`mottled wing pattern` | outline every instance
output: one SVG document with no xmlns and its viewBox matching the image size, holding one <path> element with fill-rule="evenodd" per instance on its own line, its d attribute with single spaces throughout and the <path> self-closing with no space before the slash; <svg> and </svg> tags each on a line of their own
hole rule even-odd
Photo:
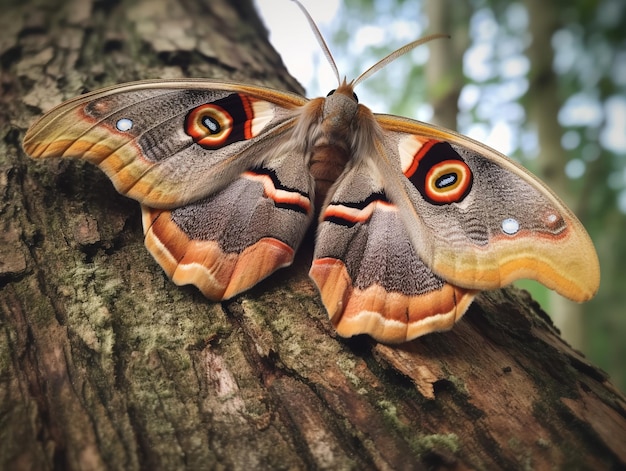
<svg viewBox="0 0 626 471">
<path fill-rule="evenodd" d="M 338 163 L 326 159 L 338 151 L 349 164 L 331 188 L 321 213 L 311 274 L 336 329 L 344 337 L 366 332 L 381 341 L 400 342 L 437 330 L 449 329 L 464 313 L 478 290 L 502 287 L 519 278 L 533 278 L 574 301 L 586 301 L 598 290 L 599 266 L 594 247 L 580 222 L 542 182 L 499 153 L 464 136 L 419 122 L 393 116 L 374 115 L 362 105 L 349 127 L 333 130 L 334 121 L 345 109 L 323 118 L 324 98 L 309 101 L 293 94 L 234 83 L 205 80 L 141 81 L 105 89 L 65 102 L 42 117 L 27 131 L 23 147 L 32 156 L 81 158 L 97 165 L 109 176 L 118 191 L 141 202 L 146 246 L 176 284 L 195 284 L 209 299 L 227 299 L 250 287 L 280 267 L 290 264 L 313 216 L 314 182 L 308 170 L 310 146 L 317 146 L 315 165 L 330 167 Z"/>
<path fill-rule="evenodd" d="M 304 98 L 263 88 L 225 82 L 186 79 L 178 81 L 154 81 L 136 82 L 98 91 L 67 101 L 45 115 L 29 129 L 24 140 L 24 148 L 33 158 L 54 157 L 79 158 L 98 165 L 112 181 L 118 191 L 151 207 L 173 208 L 211 194 L 225 186 L 265 157 L 265 151 L 276 147 L 278 139 L 293 127 L 295 119 L 293 111 L 307 102 Z"/>
<path fill-rule="evenodd" d="M 227 299 L 251 287 L 277 269 L 291 264 L 295 253 L 312 219 L 313 211 L 310 196 L 314 185 L 306 169 L 303 153 L 286 152 L 280 156 L 273 156 L 264 165 L 248 170 L 224 189 L 190 204 L 170 210 L 160 210 L 142 206 L 146 246 L 176 284 L 194 284 L 209 298 L 214 300 Z"/>
<path fill-rule="evenodd" d="M 146 246 L 173 281 L 179 284 L 194 284 L 208 297 L 215 300 L 228 298 L 252 286 L 278 268 L 289 265 L 313 215 L 312 201 L 313 182 L 306 169 L 304 152 L 287 137 L 294 126 L 298 109 L 308 101 L 298 96 L 257 87 L 204 80 L 146 81 L 117 86 L 73 99 L 52 110 L 30 128 L 24 140 L 24 148 L 32 157 L 56 157 L 81 158 L 97 165 L 109 176 L 118 191 L 141 202 Z"/>
<path fill-rule="evenodd" d="M 399 208 L 399 215 L 408 231 L 409 237 L 422 260 L 432 271 L 452 284 L 471 289 L 492 289 L 501 287 L 521 278 L 534 279 L 578 303 L 590 299 L 599 287 L 599 264 L 592 242 L 579 221 L 563 203 L 540 181 L 514 162 L 491 149 L 464 136 L 411 120 L 391 116 L 375 115 L 384 130 L 384 143 L 380 147 L 376 165 L 382 175 L 386 194 Z"/>
<path fill-rule="evenodd" d="M 465 312 L 474 297 L 474 291 L 456 287 L 434 274 L 423 262 L 409 240 L 408 233 L 398 213 L 398 208 L 386 195 L 380 174 L 371 161 L 362 159 L 345 173 L 320 217 L 315 253 L 310 275 L 318 286 L 325 306 L 338 333 L 344 336 L 366 333 L 381 341 L 393 343 L 403 342 L 433 331 L 449 329 Z"/>
</svg>

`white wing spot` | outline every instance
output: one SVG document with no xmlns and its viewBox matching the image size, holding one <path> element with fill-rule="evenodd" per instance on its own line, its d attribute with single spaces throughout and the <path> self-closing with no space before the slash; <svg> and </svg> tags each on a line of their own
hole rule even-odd
<svg viewBox="0 0 626 471">
<path fill-rule="evenodd" d="M 501 226 L 504 233 L 508 235 L 512 235 L 516 234 L 519 230 L 520 226 L 518 221 L 512 218 L 508 218 L 503 220 Z"/>
<path fill-rule="evenodd" d="M 120 118 L 116 123 L 116 128 L 120 131 L 124 132 L 128 131 L 132 128 L 134 123 L 131 119 L 125 118 Z"/>
</svg>

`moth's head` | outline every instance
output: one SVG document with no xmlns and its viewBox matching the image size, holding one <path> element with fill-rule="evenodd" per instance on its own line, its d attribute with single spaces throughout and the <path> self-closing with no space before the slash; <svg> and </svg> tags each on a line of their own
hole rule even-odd
<svg viewBox="0 0 626 471">
<path fill-rule="evenodd" d="M 335 89 L 329 92 L 325 100 L 323 108 L 323 120 L 326 125 L 335 130 L 342 129 L 348 127 L 353 120 L 358 108 L 358 98 L 353 89 L 352 83 L 347 83 L 345 78 L 342 83 Z"/>
</svg>

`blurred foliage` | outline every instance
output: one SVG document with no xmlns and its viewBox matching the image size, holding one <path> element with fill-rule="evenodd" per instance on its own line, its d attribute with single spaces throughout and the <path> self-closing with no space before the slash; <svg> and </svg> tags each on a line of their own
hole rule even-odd
<svg viewBox="0 0 626 471">
<path fill-rule="evenodd" d="M 533 21 L 549 21 L 553 31 L 551 45 L 554 54 L 553 71 L 556 75 L 561 106 L 558 118 L 561 128 L 561 144 L 568 154 L 568 163 L 563 170 L 569 177 L 567 185 L 577 197 L 575 210 L 593 238 L 599 254 L 603 277 L 600 290 L 595 299 L 584 305 L 585 354 L 596 364 L 609 372 L 616 385 L 626 392 L 626 308 L 626 46 L 626 3 L 622 0 L 555 0 L 553 10 L 559 14 L 548 18 L 530 17 L 526 2 L 503 0 L 470 0 L 468 16 L 457 15 L 451 35 L 468 33 L 470 43 L 463 57 L 463 83 L 457 117 L 457 128 L 492 146 L 491 138 L 508 137 L 502 151 L 524 163 L 532 172 L 539 173 L 541 156 L 536 134 L 528 120 L 527 99 L 533 92 L 529 85 L 532 65 L 525 52 L 532 38 L 529 25 Z M 345 0 L 330 33 L 325 32 L 342 74 L 353 78 L 383 56 L 406 43 L 431 32 L 423 0 Z M 388 112 L 428 121 L 431 115 L 424 69 L 429 59 L 428 47 L 422 47 L 400 59 L 360 85 L 357 91 L 361 100 L 377 112 Z M 535 295 L 550 313 L 547 295 L 532 288 Z M 441 77 L 438 86 L 444 87 L 455 79 Z"/>
</svg>

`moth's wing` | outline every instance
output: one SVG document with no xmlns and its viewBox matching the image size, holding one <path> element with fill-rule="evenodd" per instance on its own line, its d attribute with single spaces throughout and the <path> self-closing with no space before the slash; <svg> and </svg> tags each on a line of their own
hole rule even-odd
<svg viewBox="0 0 626 471">
<path fill-rule="evenodd" d="M 264 165 L 245 172 L 233 182 L 218 192 L 189 204 L 169 210 L 155 209 L 142 205 L 143 219 L 146 246 L 154 257 L 176 284 L 194 284 L 210 299 L 227 299 L 249 288 L 278 269 L 291 264 L 295 253 L 313 217 L 312 197 L 313 182 L 307 170 L 304 154 L 292 150 L 273 156 Z"/>
<path fill-rule="evenodd" d="M 403 342 L 434 331 L 450 329 L 465 312 L 476 293 L 452 285 L 436 275 L 425 265 L 412 245 L 403 222 L 399 216 L 399 208 L 389 200 L 384 189 L 381 175 L 368 159 L 358 159 L 342 176 L 320 216 L 314 256 L 310 275 L 319 288 L 323 302 L 338 333 L 344 337 L 366 333 L 380 341 L 391 343 Z"/>
<path fill-rule="evenodd" d="M 215 300 L 228 298 L 250 287 L 280 267 L 289 265 L 313 215 L 312 201 L 313 183 L 307 169 L 302 145 L 292 140 L 293 127 L 301 115 L 298 110 L 308 102 L 304 98 L 263 88 L 223 82 L 184 80 L 142 82 L 110 88 L 73 99 L 50 111 L 31 127 L 24 140 L 24 149 L 34 157 L 66 157 L 81 158 L 96 164 L 110 177 L 118 191 L 141 202 L 146 246 L 176 284 L 194 284 L 208 297 Z"/>
<path fill-rule="evenodd" d="M 435 273 L 452 284 L 471 289 L 495 289 L 521 278 L 534 279 L 572 300 L 580 302 L 590 299 L 597 291 L 599 284 L 599 263 L 594 247 L 585 229 L 575 216 L 546 185 L 520 166 L 491 148 L 456 133 L 418 122 L 393 116 L 375 115 L 378 123 L 382 128 L 382 138 L 378 141 L 376 165 L 382 176 L 386 193 L 397 207 L 413 245 L 426 265 Z"/>
<path fill-rule="evenodd" d="M 306 98 L 265 88 L 226 82 L 184 79 L 135 82 L 96 91 L 65 102 L 48 112 L 27 131 L 23 144 L 26 152 L 34 158 L 63 157 L 84 159 L 99 166 L 110 178 L 118 191 L 151 207 L 172 208 L 194 201 L 218 191 L 264 158 L 267 151 L 276 148 L 278 140 L 293 128 L 295 117 L 294 112 L 307 103 Z"/>
</svg>

